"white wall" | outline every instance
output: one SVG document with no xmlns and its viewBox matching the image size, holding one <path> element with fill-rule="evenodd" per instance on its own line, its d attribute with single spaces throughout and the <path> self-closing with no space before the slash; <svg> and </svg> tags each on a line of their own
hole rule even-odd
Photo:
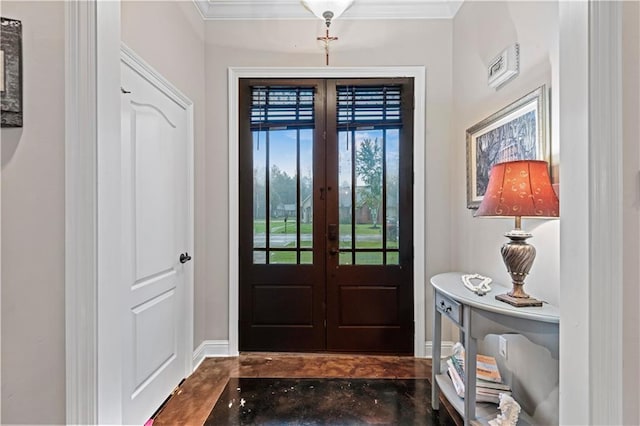
<svg viewBox="0 0 640 426">
<path fill-rule="evenodd" d="M 503 234 L 513 228 L 513 219 L 487 219 L 473 218 L 472 210 L 466 209 L 466 129 L 543 84 L 550 88 L 553 103 L 556 86 L 554 69 L 557 63 L 558 21 L 557 3 L 549 2 L 465 2 L 454 19 L 453 58 L 454 79 L 453 83 L 454 105 L 453 155 L 450 170 L 452 183 L 452 210 L 454 217 L 451 249 L 454 266 L 465 271 L 487 275 L 504 284 L 511 284 L 498 248 L 506 241 Z M 537 248 L 537 256 L 530 274 L 526 281 L 525 290 L 533 296 L 557 305 L 559 301 L 559 220 L 524 220 L 523 228 L 532 232 L 534 236 L 529 242 Z M 501 50 L 516 42 L 520 44 L 521 67 L 519 76 L 498 91 L 487 86 L 487 65 Z M 557 137 L 551 137 L 557 159 L 558 144 Z M 552 114 L 551 122 L 557 122 L 556 114 Z"/>
<path fill-rule="evenodd" d="M 640 380 L 640 313 L 638 307 L 640 303 L 640 145 L 637 138 L 640 133 L 640 57 L 640 4 L 636 2 L 624 2 L 623 9 L 623 137 L 624 142 L 623 153 L 624 157 L 623 168 L 623 219 L 624 235 L 623 280 L 624 284 L 623 295 L 624 299 L 623 314 L 623 366 L 625 373 L 623 377 L 623 420 L 625 424 L 632 425 L 640 424 L 640 391 L 638 387 Z"/>
<path fill-rule="evenodd" d="M 121 6 L 121 23 L 122 41 L 139 55 L 194 102 L 194 128 L 195 144 L 194 149 L 195 181 L 194 193 L 195 203 L 194 266 L 194 349 L 206 338 L 206 313 L 213 308 L 210 303 L 209 292 L 215 275 L 207 275 L 205 269 L 210 257 L 216 255 L 207 251 L 205 237 L 213 222 L 207 218 L 205 207 L 205 187 L 213 183 L 206 180 L 206 170 L 209 166 L 205 161 L 206 142 L 205 137 L 206 106 L 205 98 L 204 23 L 193 2 L 178 2 L 136 1 L 124 0 Z"/>
<path fill-rule="evenodd" d="M 503 234 L 514 227 L 513 219 L 488 219 L 474 218 L 471 210 L 466 209 L 466 129 L 543 84 L 551 90 L 551 148 L 555 165 L 559 160 L 559 147 L 557 131 L 552 124 L 557 123 L 558 49 L 558 4 L 554 2 L 464 2 L 453 22 L 453 88 L 454 110 L 450 175 L 452 186 L 452 219 L 451 256 L 454 269 L 472 273 L 480 273 L 506 285 L 511 283 L 500 254 L 500 248 L 505 241 Z M 541 424 L 556 423 L 558 416 L 558 361 L 546 350 L 516 336 L 510 336 L 508 362 L 500 361 L 504 376 L 514 379 L 514 396 Z M 525 220 L 522 227 L 535 235 L 529 242 L 536 247 L 537 255 L 524 289 L 533 296 L 559 306 L 559 220 Z M 497 91 L 487 85 L 487 68 L 489 63 L 502 49 L 516 42 L 520 43 L 520 73 L 518 77 Z M 497 355 L 497 339 L 491 336 L 478 346 L 483 352 Z"/>
<path fill-rule="evenodd" d="M 23 25 L 23 77 L 24 127 L 15 129 L 2 129 L 2 290 L 2 423 L 65 423 L 65 409 L 64 212 L 64 7 L 63 2 L 2 1 L 2 16 L 21 20 Z"/>
<path fill-rule="evenodd" d="M 206 77 L 207 115 L 206 182 L 206 205 L 207 219 L 210 226 L 206 230 L 208 260 L 205 274 L 210 280 L 207 284 L 205 323 L 205 338 L 225 340 L 228 336 L 228 207 L 228 154 L 227 71 L 229 67 L 315 67 L 324 65 L 324 51 L 315 38 L 324 32 L 322 21 L 298 20 L 277 21 L 210 21 L 206 23 Z M 423 20 L 379 21 L 336 20 L 331 26 L 332 34 L 340 38 L 331 48 L 331 66 L 426 66 L 427 127 L 426 132 L 426 208 L 427 224 L 423 224 L 427 242 L 426 259 L 416 259 L 416 262 L 426 262 L 426 276 L 449 270 L 449 229 L 450 217 L 449 188 L 447 176 L 450 155 L 451 97 L 451 34 L 452 24 L 450 20 L 427 21 Z M 427 307 L 431 298 L 431 289 L 427 283 L 414 283 L 426 286 Z M 427 330 L 430 337 L 430 316 L 427 312 Z"/>
</svg>

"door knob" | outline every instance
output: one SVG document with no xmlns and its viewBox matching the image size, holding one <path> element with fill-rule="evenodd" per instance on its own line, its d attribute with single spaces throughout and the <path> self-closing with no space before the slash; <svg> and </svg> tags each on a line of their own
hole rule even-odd
<svg viewBox="0 0 640 426">
<path fill-rule="evenodd" d="M 185 263 L 191 260 L 193 258 L 186 252 L 182 254 L 181 253 L 179 259 L 180 263 L 184 264 Z"/>
<path fill-rule="evenodd" d="M 333 256 L 337 255 L 338 253 L 339 255 L 339 249 L 335 248 L 331 248 L 329 251 L 329 254 Z"/>
</svg>

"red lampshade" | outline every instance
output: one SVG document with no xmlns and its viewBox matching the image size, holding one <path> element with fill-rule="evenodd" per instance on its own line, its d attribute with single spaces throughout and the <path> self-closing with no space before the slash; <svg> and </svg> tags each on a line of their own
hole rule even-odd
<svg viewBox="0 0 640 426">
<path fill-rule="evenodd" d="M 531 160 L 522 160 L 495 164 L 491 170 L 488 186 L 483 199 L 475 215 L 480 216 L 499 216 L 554 217 L 559 217 L 559 201 L 551 185 L 547 162 Z"/>
</svg>

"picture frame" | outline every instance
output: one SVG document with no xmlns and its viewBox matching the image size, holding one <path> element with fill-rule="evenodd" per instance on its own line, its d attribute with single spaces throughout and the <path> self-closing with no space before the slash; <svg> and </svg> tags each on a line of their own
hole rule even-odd
<svg viewBox="0 0 640 426">
<path fill-rule="evenodd" d="M 550 150 L 548 146 L 547 123 L 548 110 L 546 86 L 542 85 L 524 96 L 466 130 L 467 168 L 467 209 L 477 209 L 481 202 L 487 187 L 490 171 L 494 164 L 503 162 L 528 159 L 549 161 Z"/>
<path fill-rule="evenodd" d="M 1 127 L 23 127 L 22 70 L 22 25 L 21 21 L 2 17 L 0 20 L 0 30 L 1 34 L 0 39 L 0 96 L 1 106 L 0 117 Z"/>
</svg>

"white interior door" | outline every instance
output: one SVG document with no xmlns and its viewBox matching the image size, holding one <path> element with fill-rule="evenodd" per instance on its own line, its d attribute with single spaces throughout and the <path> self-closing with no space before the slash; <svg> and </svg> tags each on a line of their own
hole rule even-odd
<svg viewBox="0 0 640 426">
<path fill-rule="evenodd" d="M 186 309 L 186 281 L 193 263 L 184 260 L 189 247 L 189 183 L 188 143 L 190 135 L 188 111 L 172 99 L 169 92 L 158 87 L 151 79 L 122 61 L 122 143 L 123 189 L 122 194 L 124 234 L 123 256 L 127 281 L 127 317 L 125 323 L 123 353 L 123 422 L 127 424 L 143 424 L 183 378 L 190 373 L 187 369 L 190 353 L 185 336 L 190 330 Z"/>
</svg>

